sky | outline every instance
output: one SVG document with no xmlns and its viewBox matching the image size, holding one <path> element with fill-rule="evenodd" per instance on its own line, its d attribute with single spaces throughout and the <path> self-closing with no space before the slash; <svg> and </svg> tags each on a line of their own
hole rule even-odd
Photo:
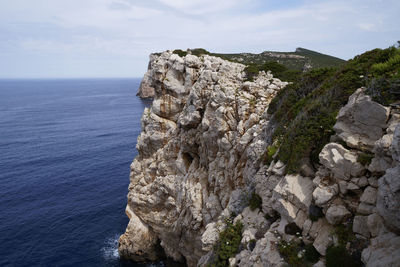
<svg viewBox="0 0 400 267">
<path fill-rule="evenodd" d="M 281 51 L 294 51 L 298 46 L 345 59 L 349 59 L 368 50 L 388 47 L 400 40 L 400 1 L 394 0 L 190 0 L 0 0 L 0 78 L 54 78 L 113 77 L 141 77 L 147 69 L 149 53 L 171 49 L 204 48 L 210 51 L 231 53 L 242 52 L 259 53 L 266 50 Z"/>
</svg>

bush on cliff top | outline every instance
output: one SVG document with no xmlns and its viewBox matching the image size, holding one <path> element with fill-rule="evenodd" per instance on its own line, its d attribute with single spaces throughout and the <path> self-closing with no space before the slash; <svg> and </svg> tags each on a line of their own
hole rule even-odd
<svg viewBox="0 0 400 267">
<path fill-rule="evenodd" d="M 273 142 L 281 145 L 277 157 L 287 165 L 287 173 L 297 173 L 303 158 L 309 158 L 314 165 L 319 162 L 318 156 L 324 145 L 329 142 L 331 136 L 334 132 L 332 128 L 336 121 L 336 116 L 340 108 L 346 104 L 350 95 L 354 93 L 356 89 L 363 86 L 367 87 L 382 77 L 387 80 L 388 78 L 397 79 L 399 71 L 396 59 L 392 59 L 400 52 L 398 48 L 392 47 L 384 50 L 376 49 L 357 56 L 341 68 L 328 68 L 312 70 L 302 74 L 298 80 L 281 90 L 272 101 L 267 112 L 272 115 L 277 126 L 273 136 Z M 395 82 L 391 83 L 392 86 L 374 93 L 384 100 L 380 103 L 400 100 Z M 378 64 L 385 63 L 385 68 Z"/>
<path fill-rule="evenodd" d="M 297 80 L 300 75 L 301 72 L 297 70 L 291 70 L 289 69 L 285 66 L 277 62 L 273 61 L 270 61 L 263 64 L 258 64 L 252 63 L 247 66 L 244 70 L 245 74 L 246 72 L 246 77 L 248 81 L 253 81 L 260 71 L 271 71 L 274 77 L 278 78 L 285 81 L 293 81 Z"/>
</svg>

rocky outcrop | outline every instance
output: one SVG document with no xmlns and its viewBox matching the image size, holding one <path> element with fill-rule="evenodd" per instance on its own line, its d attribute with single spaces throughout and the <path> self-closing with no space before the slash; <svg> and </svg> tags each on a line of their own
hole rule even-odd
<svg viewBox="0 0 400 267">
<path fill-rule="evenodd" d="M 216 57 L 188 55 L 182 58 L 177 55 L 167 51 L 158 56 L 152 55 L 145 82 L 150 87 L 155 88 L 155 96 L 151 109 L 145 109 L 142 119 L 142 132 L 138 138 L 137 147 L 139 154 L 132 163 L 128 199 L 128 208 L 134 214 L 125 234 L 120 239 L 119 251 L 121 256 L 141 260 L 143 253 L 148 251 L 151 246 L 161 245 L 167 255 L 177 261 L 185 260 L 190 267 L 196 265 L 200 258 L 212 247 L 218 227 L 212 224 L 223 222 L 223 218 L 234 212 L 240 212 L 246 204 L 244 203 L 255 184 L 253 180 L 266 147 L 269 123 L 266 111 L 271 100 L 286 83 L 274 78 L 270 73 L 262 73 L 252 82 L 244 82 L 244 65 L 226 61 Z M 157 242 L 152 241 L 141 246 L 138 237 L 147 233 L 157 236 Z M 144 227 L 136 226 L 136 217 Z"/>
<path fill-rule="evenodd" d="M 320 165 L 313 169 L 306 158 L 298 174 L 287 174 L 285 164 L 272 155 L 272 160 L 265 164 L 265 152 L 272 143 L 272 136 L 275 126 L 267 112 L 269 103 L 287 83 L 274 78 L 271 73 L 261 72 L 252 82 L 244 81 L 244 65 L 205 55 L 198 57 L 190 54 L 181 57 L 169 51 L 150 57 L 149 69 L 142 83 L 154 89 L 154 99 L 151 109 L 145 109 L 142 119 L 142 132 L 138 138 L 137 147 L 139 154 L 131 165 L 127 211 L 130 221 L 126 231 L 120 238 L 119 249 L 120 256 L 140 261 L 158 258 L 160 246 L 166 255 L 177 261 L 185 261 L 188 266 L 206 266 L 217 257 L 214 250 L 222 232 L 226 229 L 226 221 L 243 224 L 239 253 L 229 259 L 230 266 L 285 266 L 285 260 L 280 252 L 291 246 L 299 259 L 306 256 L 304 245 L 312 246 L 320 259 L 315 266 L 324 266 L 328 247 L 342 245 L 354 255 L 361 255 L 365 266 L 375 266 L 380 260 L 389 266 L 395 262 L 387 256 L 400 250 L 397 240 L 400 228 L 400 185 L 398 181 L 400 166 L 400 117 L 397 110 L 385 107 L 375 102 L 360 88 L 350 97 L 347 105 L 340 110 L 334 128 L 336 133 L 319 154 Z M 257 207 L 248 207 L 251 195 L 259 196 Z"/>
<path fill-rule="evenodd" d="M 153 75 L 152 70 L 150 65 L 149 63 L 148 69 L 143 78 L 142 79 L 142 80 L 137 93 L 137 96 L 144 99 L 149 98 L 154 98 L 155 94 L 155 90 L 153 86 L 152 85 L 152 79 Z M 153 56 L 154 58 L 155 56 L 156 55 L 152 54 L 150 56 L 150 60 L 151 62 Z"/>
</svg>

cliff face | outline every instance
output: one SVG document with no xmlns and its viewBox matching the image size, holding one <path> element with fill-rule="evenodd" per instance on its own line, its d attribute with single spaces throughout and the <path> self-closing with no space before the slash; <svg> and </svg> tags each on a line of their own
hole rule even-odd
<svg viewBox="0 0 400 267">
<path fill-rule="evenodd" d="M 275 153 L 269 151 L 275 126 L 267 112 L 269 103 L 287 84 L 263 72 L 252 82 L 244 82 L 243 65 L 206 55 L 200 57 L 189 55 L 182 57 L 167 51 L 150 57 L 150 65 L 140 88 L 154 88 L 154 99 L 151 109 L 145 109 L 142 119 L 142 130 L 137 143 L 139 154 L 131 165 L 130 183 L 126 212 L 130 220 L 125 233 L 120 238 L 119 252 L 121 256 L 139 261 L 158 259 L 162 247 L 166 255 L 178 261 L 185 261 L 189 266 L 204 265 L 220 259 L 216 252 L 219 236 L 226 228 L 226 219 L 242 223 L 240 254 L 230 256 L 229 262 L 233 266 L 283 266 L 288 258 L 284 254 L 282 241 L 297 244 L 296 253 L 303 257 L 301 246 L 311 244 L 322 257 L 318 264 L 323 267 L 328 246 L 342 244 L 351 249 L 362 251 L 362 260 L 370 267 L 381 261 L 389 265 L 399 260 L 399 253 L 391 256 L 391 252 L 400 250 L 400 203 L 400 189 L 398 181 L 400 174 L 400 117 L 398 110 L 390 109 L 372 101 L 361 88 L 351 96 L 347 105 L 340 110 L 334 129 L 336 133 L 319 154 L 320 165 L 316 171 L 305 162 L 301 174 L 285 174 L 285 164 L 273 158 Z M 342 240 L 337 230 L 337 225 L 349 225 L 351 233 L 362 241 Z M 255 194 L 260 197 L 259 206 L 249 208 Z M 367 161 L 359 160 L 367 156 Z"/>
</svg>

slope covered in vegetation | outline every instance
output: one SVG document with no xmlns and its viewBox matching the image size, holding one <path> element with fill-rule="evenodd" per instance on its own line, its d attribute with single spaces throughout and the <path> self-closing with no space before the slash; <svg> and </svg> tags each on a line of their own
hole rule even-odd
<svg viewBox="0 0 400 267">
<path fill-rule="evenodd" d="M 265 51 L 259 54 L 245 53 L 233 53 L 229 54 L 221 53 L 213 53 L 201 48 L 197 48 L 195 49 L 189 49 L 185 51 L 179 49 L 172 51 L 180 56 L 184 56 L 188 53 L 198 56 L 205 54 L 220 57 L 226 60 L 237 62 L 247 65 L 261 66 L 267 63 L 275 62 L 281 64 L 290 70 L 302 71 L 304 69 L 340 66 L 347 62 L 339 58 L 323 54 L 302 48 L 297 48 L 295 52 L 285 52 Z"/>
<path fill-rule="evenodd" d="M 333 132 L 332 128 L 336 120 L 336 116 L 340 108 L 345 105 L 349 97 L 357 88 L 366 87 L 368 93 L 379 103 L 387 105 L 400 100 L 400 48 L 391 47 L 387 49 L 376 49 L 355 57 L 342 67 L 317 69 L 301 74 L 294 82 L 278 93 L 277 97 L 270 104 L 268 113 L 272 114 L 277 126 L 273 136 L 275 146 L 280 148 L 277 157 L 287 165 L 287 171 L 291 173 L 297 172 L 303 159 L 310 158 L 312 163 L 318 163 L 318 155 L 323 147 L 329 140 Z"/>
</svg>

